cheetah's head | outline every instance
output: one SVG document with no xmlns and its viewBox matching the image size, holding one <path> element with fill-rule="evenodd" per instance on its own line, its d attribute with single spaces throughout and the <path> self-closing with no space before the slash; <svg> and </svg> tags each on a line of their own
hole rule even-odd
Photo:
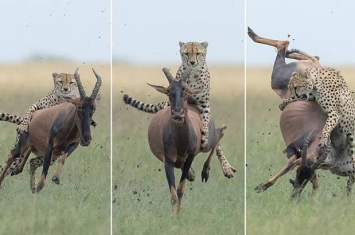
<svg viewBox="0 0 355 235">
<path fill-rule="evenodd" d="M 208 43 L 206 42 L 199 43 L 197 42 L 186 42 L 188 43 L 179 42 L 180 48 L 180 54 L 182 59 L 182 63 L 190 67 L 196 67 L 204 63 L 205 62 L 205 58 L 206 56 Z"/>
<path fill-rule="evenodd" d="M 291 92 L 292 96 L 294 96 L 298 98 L 303 98 L 301 99 L 308 100 L 312 95 L 313 97 L 312 93 L 314 88 L 313 80 L 309 78 L 308 73 L 306 72 L 294 72 L 290 80 L 289 84 L 289 88 Z"/>
<path fill-rule="evenodd" d="M 73 74 L 65 73 L 53 73 L 52 75 L 54 83 L 54 90 L 55 88 L 57 94 L 62 96 L 64 98 L 79 98 L 79 95 L 77 85 Z"/>
</svg>

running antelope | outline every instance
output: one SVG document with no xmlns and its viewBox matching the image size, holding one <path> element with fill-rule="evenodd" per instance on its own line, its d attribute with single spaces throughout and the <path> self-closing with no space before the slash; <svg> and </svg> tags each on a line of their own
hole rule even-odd
<svg viewBox="0 0 355 235">
<path fill-rule="evenodd" d="M 39 192 L 44 186 L 50 164 L 60 156 L 60 160 L 56 171 L 55 176 L 59 178 L 59 174 L 66 158 L 78 147 L 79 143 L 83 146 L 88 146 L 92 140 L 90 126 L 95 108 L 95 99 L 99 91 L 102 82 L 100 76 L 93 70 L 97 80 L 96 84 L 90 97 L 86 96 L 85 92 L 80 80 L 80 76 L 77 69 L 74 74 L 78 87 L 80 98 L 74 99 L 68 99 L 65 103 L 46 109 L 39 110 L 33 113 L 29 126 L 28 133 L 21 134 L 19 140 L 18 144 L 10 153 L 6 165 L 0 175 L 0 185 L 3 180 L 5 173 L 15 159 L 23 155 L 23 160 L 20 167 L 23 167 L 30 153 L 33 152 L 38 156 L 45 156 L 44 159 L 42 174 L 39 183 L 35 185 L 35 169 L 31 169 L 31 188 L 32 192 Z"/>
<path fill-rule="evenodd" d="M 200 144 L 202 123 L 200 117 L 198 108 L 193 105 L 188 105 L 188 98 L 196 93 L 201 92 L 201 89 L 190 88 L 185 82 L 175 80 L 167 68 L 162 69 L 169 82 L 169 86 L 166 88 L 162 86 L 150 85 L 158 91 L 167 95 L 171 106 L 157 112 L 150 122 L 148 133 L 148 139 L 150 148 L 152 152 L 160 161 L 164 162 L 165 170 L 171 196 L 172 213 L 175 214 L 180 210 L 181 200 L 183 196 L 185 183 L 190 168 L 195 156 L 200 152 Z M 214 122 L 210 118 L 209 127 L 210 134 L 208 142 L 208 147 L 205 152 L 211 151 L 208 158 L 205 163 L 203 168 L 202 177 L 208 177 L 209 164 L 214 151 L 219 142 L 223 136 L 226 125 L 222 125 L 221 128 L 215 129 Z M 182 175 L 176 191 L 175 182 L 174 167 L 178 168 L 182 168 Z M 189 76 L 189 70 L 183 71 L 183 76 Z"/>
</svg>

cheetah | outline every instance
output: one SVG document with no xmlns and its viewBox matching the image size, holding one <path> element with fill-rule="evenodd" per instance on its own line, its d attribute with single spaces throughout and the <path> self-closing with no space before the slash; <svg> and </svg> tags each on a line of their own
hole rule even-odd
<svg viewBox="0 0 355 235">
<path fill-rule="evenodd" d="M 204 90 L 200 93 L 192 96 L 193 103 L 196 104 L 200 111 L 200 115 L 203 125 L 201 132 L 201 148 L 202 152 L 207 146 L 209 133 L 208 128 L 208 124 L 211 116 L 210 109 L 210 75 L 206 61 L 206 56 L 208 43 L 204 42 L 200 43 L 196 42 L 179 42 L 181 59 L 182 59 L 182 63 L 177 72 L 176 79 L 179 80 L 183 78 L 183 72 L 188 69 L 191 71 L 188 79 L 182 79 L 192 88 L 196 88 Z M 155 104 L 151 104 L 145 103 L 133 98 L 126 94 L 123 97 L 124 102 L 142 111 L 149 113 L 156 113 L 160 110 L 170 105 L 168 100 Z M 233 176 L 232 172 L 235 172 L 235 168 L 231 166 L 226 158 L 220 145 L 218 145 L 216 149 L 217 156 L 221 164 L 224 175 L 229 178 Z"/>
<path fill-rule="evenodd" d="M 284 100 L 282 104 L 280 104 L 280 110 L 283 110 L 288 103 L 300 100 L 316 100 L 318 103 L 328 115 L 326 122 L 321 135 L 319 145 L 323 147 L 327 144 L 332 130 L 338 125 L 342 134 L 346 135 L 352 149 L 354 145 L 353 136 L 355 121 L 355 103 L 353 98 L 342 75 L 337 70 L 330 68 L 319 68 L 313 67 L 297 73 L 293 73 L 289 84 L 289 88 L 292 94 L 291 98 Z M 351 150 L 351 155 L 353 154 L 353 150 Z"/>
<path fill-rule="evenodd" d="M 13 149 L 17 146 L 19 138 L 21 132 L 27 132 L 28 123 L 31 117 L 32 113 L 38 110 L 54 106 L 64 102 L 68 98 L 72 99 L 74 98 L 78 98 L 79 96 L 77 85 L 73 74 L 65 73 L 54 73 L 52 74 L 54 85 L 54 89 L 43 98 L 28 108 L 23 118 L 22 117 L 8 113 L 0 112 L 0 121 L 5 121 L 17 124 L 19 125 L 18 132 L 15 143 L 12 149 Z M 19 157 L 14 160 L 10 167 L 5 174 L 6 177 L 8 174 L 15 175 L 22 172 L 25 162 L 23 162 L 23 158 Z M 37 164 L 43 164 L 43 156 L 39 156 L 32 161 L 30 161 L 31 169 L 39 167 L 41 165 L 34 165 Z M 2 172 L 4 168 L 0 165 L 0 172 Z M 95 121 L 91 124 L 95 126 Z"/>
</svg>

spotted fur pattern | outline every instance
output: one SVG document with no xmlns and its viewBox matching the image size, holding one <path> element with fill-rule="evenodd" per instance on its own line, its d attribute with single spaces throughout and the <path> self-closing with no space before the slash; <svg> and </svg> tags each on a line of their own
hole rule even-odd
<svg viewBox="0 0 355 235">
<path fill-rule="evenodd" d="M 65 98 L 78 98 L 77 86 L 75 80 L 74 75 L 72 74 L 62 73 L 58 74 L 54 73 L 52 74 L 54 81 L 54 88 L 51 92 L 31 106 L 29 109 L 27 109 L 22 121 L 18 128 L 19 132 L 23 133 L 28 131 L 28 126 L 31 116 L 35 111 L 51 107 L 65 102 Z"/>
<path fill-rule="evenodd" d="M 333 165 L 330 169 L 332 173 L 342 176 L 349 176 L 349 179 L 347 183 L 347 191 L 349 196 L 352 189 L 352 186 L 355 180 L 354 150 L 354 135 L 353 137 L 355 122 L 355 102 L 342 75 L 337 70 L 330 68 L 309 68 L 302 72 L 294 73 L 289 83 L 289 87 L 293 96 L 285 101 L 280 106 L 280 110 L 289 103 L 298 100 L 304 100 L 315 99 L 327 114 L 328 116 L 320 138 L 319 146 L 325 146 L 328 142 L 329 137 L 330 139 L 330 134 L 338 124 L 340 133 L 340 134 L 345 136 L 350 146 L 344 150 L 336 159 L 330 155 L 325 163 L 327 165 Z"/>
<path fill-rule="evenodd" d="M 331 131 L 336 127 L 334 126 L 339 125 L 340 131 L 348 136 L 350 141 L 353 139 L 353 135 L 355 123 L 355 103 L 353 98 L 342 75 L 337 70 L 330 68 L 309 68 L 302 72 L 294 73 L 289 83 L 289 88 L 291 89 L 292 97 L 284 101 L 286 104 L 293 101 L 305 99 L 314 98 L 328 115 L 322 134 L 320 141 L 320 146 L 324 146 L 327 144 Z M 353 142 L 350 146 L 354 146 Z"/>
<path fill-rule="evenodd" d="M 54 89 L 44 97 L 31 106 L 26 112 L 23 118 L 19 116 L 7 113 L 0 112 L 0 121 L 5 121 L 14 123 L 19 125 L 18 130 L 19 132 L 23 131 L 27 132 L 28 122 L 33 112 L 42 109 L 51 107 L 65 102 L 65 98 L 78 98 L 79 96 L 77 85 L 73 74 L 65 73 L 53 73 L 52 75 L 54 83 Z M 20 157 L 15 159 L 5 174 L 5 176 L 12 174 L 18 174 L 18 167 L 23 159 L 21 155 Z M 17 134 L 16 139 L 11 151 L 17 147 L 20 134 Z M 2 172 L 4 168 L 3 166 L 0 166 L 0 172 Z"/>
</svg>

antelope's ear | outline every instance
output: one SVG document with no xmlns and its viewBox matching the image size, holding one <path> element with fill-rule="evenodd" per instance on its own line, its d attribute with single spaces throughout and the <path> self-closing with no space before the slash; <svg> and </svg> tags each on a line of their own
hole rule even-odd
<svg viewBox="0 0 355 235">
<path fill-rule="evenodd" d="M 148 85 L 154 88 L 158 91 L 167 95 L 168 93 L 169 95 L 169 89 L 162 86 L 154 85 L 147 83 Z"/>
<path fill-rule="evenodd" d="M 208 46 L 208 42 L 203 42 L 201 43 L 204 48 L 206 49 Z"/>
</svg>

